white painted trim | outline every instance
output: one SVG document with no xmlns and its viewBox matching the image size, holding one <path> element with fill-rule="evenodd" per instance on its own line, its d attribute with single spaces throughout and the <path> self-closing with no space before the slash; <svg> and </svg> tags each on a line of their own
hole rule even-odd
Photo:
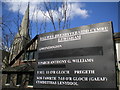
<svg viewBox="0 0 120 90">
<path fill-rule="evenodd" d="M 16 85 L 18 87 L 21 85 Z"/>
<path fill-rule="evenodd" d="M 35 59 L 32 59 L 28 60 L 21 60 L 21 62 L 31 61 L 35 61 Z"/>
<path fill-rule="evenodd" d="M 7 86 L 8 86 L 11 84 L 9 83 L 4 84 Z"/>
<path fill-rule="evenodd" d="M 29 88 L 33 88 L 33 86 L 31 85 L 26 86 Z"/>
</svg>

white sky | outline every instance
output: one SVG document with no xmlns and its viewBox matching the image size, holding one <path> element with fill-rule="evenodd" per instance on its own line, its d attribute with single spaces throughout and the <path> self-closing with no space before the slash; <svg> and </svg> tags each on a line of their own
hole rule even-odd
<svg viewBox="0 0 120 90">
<path fill-rule="evenodd" d="M 87 19 L 85 18 L 89 17 L 88 10 L 82 8 L 85 8 L 83 7 L 85 6 L 80 3 L 70 3 L 72 4 L 68 3 L 67 5 L 68 7 L 67 12 L 67 16 L 69 16 L 70 14 L 71 19 L 75 17 L 73 16 L 79 16 L 84 19 Z M 39 10 L 37 6 L 40 5 L 40 1 L 39 3 L 37 2 L 30 2 L 30 19 L 36 21 L 36 20 L 41 21 L 45 18 L 46 18 L 46 19 L 49 23 L 49 17 L 48 19 L 49 15 L 47 11 L 42 11 L 40 8 Z M 10 2 L 5 2 L 9 5 L 8 6 L 9 11 L 16 12 L 17 12 L 20 7 L 20 14 L 23 15 L 25 14 L 25 10 L 27 9 L 27 4 L 29 3 L 21 2 L 16 2 L 18 3 Z M 52 13 L 54 17 L 54 21 L 56 21 L 59 16 L 59 13 L 62 13 L 63 15 L 62 7 L 59 7 L 58 11 L 50 9 L 52 10 L 50 11 L 54 12 Z M 35 0 L 38 1 L 40 0 Z"/>
<path fill-rule="evenodd" d="M 55 2 L 53 1 L 57 2 L 55 1 L 59 2 L 63 1 L 74 2 L 119 2 L 120 0 L 1 0 L 4 2 L 22 2 L 20 1 L 25 2 L 42 2 L 44 1 L 49 2 L 47 1 L 51 2 Z"/>
</svg>

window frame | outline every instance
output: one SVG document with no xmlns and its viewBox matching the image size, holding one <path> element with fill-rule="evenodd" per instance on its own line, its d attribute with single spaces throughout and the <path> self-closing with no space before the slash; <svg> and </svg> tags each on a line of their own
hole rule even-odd
<svg viewBox="0 0 120 90">
<path fill-rule="evenodd" d="M 32 73 L 33 74 L 29 74 L 29 77 L 28 86 L 33 86 L 34 78 L 34 74 Z"/>
<path fill-rule="evenodd" d="M 23 61 L 35 60 L 33 59 L 35 59 L 35 55 L 37 50 L 28 50 L 30 51 L 26 51 L 26 53 L 24 55 Z M 31 57 L 31 55 L 32 55 L 32 56 Z"/>
<path fill-rule="evenodd" d="M 10 85 L 11 79 L 11 74 L 7 74 L 7 76 L 6 80 L 5 85 Z"/>
<path fill-rule="evenodd" d="M 16 85 L 16 86 L 20 86 L 22 83 L 22 76 L 24 75 L 20 74 L 17 74 Z"/>
</svg>

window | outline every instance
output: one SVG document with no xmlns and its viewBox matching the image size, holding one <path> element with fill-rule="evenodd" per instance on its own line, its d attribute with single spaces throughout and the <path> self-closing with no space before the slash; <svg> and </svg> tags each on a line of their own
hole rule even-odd
<svg viewBox="0 0 120 90">
<path fill-rule="evenodd" d="M 35 59 L 35 52 L 37 51 L 27 51 L 24 57 L 24 60 L 30 60 Z"/>
<path fill-rule="evenodd" d="M 34 52 L 29 52 L 29 60 L 32 59 L 34 59 Z"/>
<path fill-rule="evenodd" d="M 17 74 L 17 78 L 16 85 L 19 86 L 21 85 L 22 81 L 22 75 L 21 74 Z"/>
<path fill-rule="evenodd" d="M 28 85 L 32 86 L 33 84 L 34 75 L 33 74 L 29 74 L 29 80 Z"/>
<path fill-rule="evenodd" d="M 6 81 L 6 85 L 10 85 L 11 75 L 12 74 L 8 74 L 7 77 Z"/>
<path fill-rule="evenodd" d="M 24 60 L 28 60 L 29 59 L 29 55 L 28 51 L 25 55 Z"/>
</svg>

